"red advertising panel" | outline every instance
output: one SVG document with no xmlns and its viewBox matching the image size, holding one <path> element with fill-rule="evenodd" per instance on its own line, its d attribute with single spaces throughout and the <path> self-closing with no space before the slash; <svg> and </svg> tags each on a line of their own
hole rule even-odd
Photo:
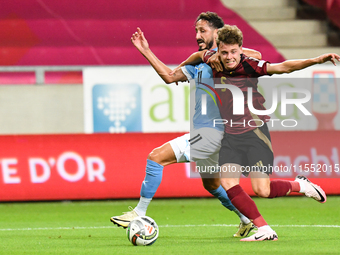
<svg viewBox="0 0 340 255">
<path fill-rule="evenodd" d="M 182 134 L 179 133 L 161 133 L 151 134 L 132 133 L 126 134 L 58 135 L 34 135 L 0 136 L 2 146 L 0 150 L 0 201 L 49 200 L 98 199 L 138 198 L 140 189 L 145 173 L 146 158 L 152 149 Z M 287 178 L 292 179 L 301 172 L 316 183 L 321 185 L 325 190 L 327 194 L 340 194 L 339 150 L 340 146 L 339 131 L 330 132 L 272 132 L 275 156 L 275 166 L 273 178 Z M 192 197 L 211 196 L 204 190 L 200 178 L 190 178 L 188 164 L 176 164 L 164 168 L 163 180 L 157 192 L 155 197 Z M 253 194 L 249 180 L 243 177 L 241 184 L 249 194 Z"/>
<path fill-rule="evenodd" d="M 1 180 L 0 201 L 37 200 L 84 199 L 127 198 L 139 197 L 139 192 L 145 173 L 146 158 L 151 150 L 165 142 L 176 137 L 181 134 L 168 133 L 169 134 L 108 134 L 74 135 L 39 135 L 1 136 L 0 140 L 3 145 L 1 149 L 0 164 Z M 164 180 L 157 194 L 162 197 L 193 196 L 204 196 L 208 194 L 201 186 L 200 180 L 187 178 L 184 163 L 168 167 L 164 172 Z"/>
</svg>

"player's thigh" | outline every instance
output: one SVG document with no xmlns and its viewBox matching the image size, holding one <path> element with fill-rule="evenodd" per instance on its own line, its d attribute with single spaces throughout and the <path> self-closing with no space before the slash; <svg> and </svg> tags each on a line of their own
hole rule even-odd
<svg viewBox="0 0 340 255">
<path fill-rule="evenodd" d="M 218 162 L 218 154 L 217 152 L 214 154 L 210 155 L 210 157 L 206 159 L 203 159 L 196 161 L 196 168 L 200 174 L 202 179 L 203 185 L 207 190 L 213 190 L 217 189 L 220 185 L 220 176 Z"/>
<path fill-rule="evenodd" d="M 201 159 L 196 161 L 196 168 L 199 173 L 201 176 L 204 188 L 207 190 L 214 190 L 218 188 L 221 184 L 220 180 L 220 176 L 218 162 L 218 152 L 216 152 L 205 159 Z"/>
<path fill-rule="evenodd" d="M 209 155 L 208 154 L 206 158 L 202 159 L 198 159 L 194 162 L 196 162 L 196 168 L 201 175 L 202 178 L 214 178 L 217 176 L 219 176 L 219 167 L 218 165 L 219 153 L 217 152 L 214 153 Z"/>
<path fill-rule="evenodd" d="M 190 146 L 189 142 L 190 138 L 190 134 L 188 133 L 184 135 L 183 135 L 172 140 L 169 143 L 174 153 L 175 158 L 177 163 L 186 162 L 190 162 Z"/>
<path fill-rule="evenodd" d="M 169 142 L 168 142 L 159 147 L 155 148 L 148 156 L 148 159 L 158 163 L 159 164 L 164 166 L 178 162 L 177 161 L 177 160 L 173 149 Z"/>
<path fill-rule="evenodd" d="M 225 133 L 221 142 L 221 147 L 219 153 L 219 165 L 222 166 L 227 164 L 233 164 L 243 166 L 248 163 L 246 161 L 246 155 L 238 148 L 241 147 L 242 149 L 242 143 L 240 147 L 239 143 L 239 139 L 233 135 Z M 230 167 L 232 167 L 228 165 L 228 169 Z M 224 170 L 225 168 L 227 166 L 224 166 Z"/>
<path fill-rule="evenodd" d="M 209 159 L 214 154 L 218 154 L 220 147 L 221 140 L 223 135 L 223 131 L 219 131 L 215 129 L 211 128 L 203 128 L 194 130 L 190 133 L 176 138 L 170 141 L 169 143 L 174 153 L 177 162 L 188 162 L 193 161 L 197 162 L 198 160 Z"/>
<path fill-rule="evenodd" d="M 218 153 L 220 149 L 221 145 L 221 141 L 223 137 L 223 131 L 220 131 L 213 128 L 199 128 L 201 129 L 192 130 L 190 134 L 190 141 L 189 139 L 190 147 L 190 152 L 191 160 L 197 162 L 198 160 L 210 158 L 211 156 L 212 155 Z"/>
<path fill-rule="evenodd" d="M 248 144 L 249 142 L 248 148 L 247 155 L 250 171 L 257 171 L 262 172 L 268 174 L 268 175 L 272 173 L 274 157 L 272 149 L 269 132 L 266 128 L 258 128 L 252 131 L 254 132 L 249 132 L 250 136 L 247 140 Z"/>
</svg>

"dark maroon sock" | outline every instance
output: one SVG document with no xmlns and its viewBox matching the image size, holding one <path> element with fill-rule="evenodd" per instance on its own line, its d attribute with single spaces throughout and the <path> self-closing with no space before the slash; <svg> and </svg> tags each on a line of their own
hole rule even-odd
<svg viewBox="0 0 340 255">
<path fill-rule="evenodd" d="M 270 183 L 270 193 L 268 198 L 282 197 L 283 196 L 289 195 L 289 194 L 292 190 L 292 184 L 289 182 L 291 181 L 279 180 L 272 180 Z"/>
<path fill-rule="evenodd" d="M 257 223 L 261 225 L 257 225 L 254 223 L 257 227 L 260 227 L 267 224 L 259 212 L 256 205 L 249 195 L 244 191 L 240 185 L 236 185 L 228 190 L 227 192 L 228 196 L 232 203 L 241 213 L 247 217 L 252 220 L 257 219 L 263 219 Z"/>
<path fill-rule="evenodd" d="M 268 225 L 262 216 L 259 217 L 253 220 L 253 224 L 258 227 L 258 228 L 263 226 Z"/>
<path fill-rule="evenodd" d="M 290 181 L 290 183 L 292 186 L 292 192 L 300 192 L 300 188 L 301 190 L 299 182 L 295 181 Z"/>
</svg>

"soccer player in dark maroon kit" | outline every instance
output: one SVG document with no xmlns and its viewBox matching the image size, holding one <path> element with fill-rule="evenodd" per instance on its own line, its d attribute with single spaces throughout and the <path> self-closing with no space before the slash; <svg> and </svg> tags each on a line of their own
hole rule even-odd
<svg viewBox="0 0 340 255">
<path fill-rule="evenodd" d="M 270 181 L 269 177 L 271 173 L 274 159 L 269 132 L 266 123 L 270 118 L 265 115 L 256 115 L 250 111 L 247 101 L 248 95 L 248 88 L 252 88 L 252 105 L 255 110 L 265 110 L 263 104 L 265 100 L 257 90 L 257 78 L 264 75 L 288 73 L 308 67 L 312 65 L 325 63 L 330 60 L 335 66 L 335 60 L 340 61 L 339 55 L 331 53 L 322 55 L 318 57 L 304 60 L 289 60 L 276 64 L 271 64 L 266 61 L 249 58 L 242 54 L 243 34 L 236 26 L 225 25 L 223 28 L 219 29 L 217 42 L 218 48 L 218 54 L 222 65 L 219 67 L 217 63 L 212 64 L 217 68 L 214 72 L 215 84 L 229 85 L 228 89 L 216 89 L 221 99 L 219 106 L 220 112 L 225 125 L 225 131 L 219 155 L 219 164 L 221 168 L 221 183 L 235 207 L 246 216 L 258 227 L 257 233 L 240 241 L 251 241 L 278 240 L 277 234 L 266 222 L 259 212 L 255 203 L 239 184 L 241 174 L 251 177 L 252 188 L 257 196 L 267 198 L 286 196 L 292 192 L 304 193 L 307 197 L 311 197 L 321 203 L 326 202 L 326 194 L 320 187 L 312 183 L 305 176 L 297 176 L 295 181 L 277 180 Z M 210 51 L 202 51 L 193 54 L 180 65 L 195 64 L 200 61 L 209 62 L 209 58 L 216 52 Z M 233 105 L 235 98 L 231 92 L 233 85 L 235 90 L 241 90 L 244 104 L 244 113 L 240 115 L 233 114 Z"/>
</svg>

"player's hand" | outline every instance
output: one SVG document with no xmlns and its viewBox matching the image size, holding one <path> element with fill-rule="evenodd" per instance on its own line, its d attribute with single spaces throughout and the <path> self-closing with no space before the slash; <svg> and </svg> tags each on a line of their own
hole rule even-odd
<svg viewBox="0 0 340 255">
<path fill-rule="evenodd" d="M 324 63 L 328 61 L 332 62 L 334 66 L 335 65 L 336 67 L 336 61 L 335 61 L 336 59 L 339 63 L 340 61 L 340 56 L 338 54 L 332 53 L 327 53 L 329 54 L 324 54 L 318 57 L 318 63 L 320 64 Z"/>
<path fill-rule="evenodd" d="M 218 52 L 217 52 L 209 58 L 207 62 L 212 68 L 219 72 L 222 72 L 223 71 L 223 67 L 222 67 Z"/>
<path fill-rule="evenodd" d="M 137 27 L 137 31 L 132 35 L 131 40 L 131 41 L 137 49 L 141 52 L 148 50 L 149 50 L 149 45 L 145 37 L 144 38 L 144 34 L 139 27 Z"/>
</svg>

